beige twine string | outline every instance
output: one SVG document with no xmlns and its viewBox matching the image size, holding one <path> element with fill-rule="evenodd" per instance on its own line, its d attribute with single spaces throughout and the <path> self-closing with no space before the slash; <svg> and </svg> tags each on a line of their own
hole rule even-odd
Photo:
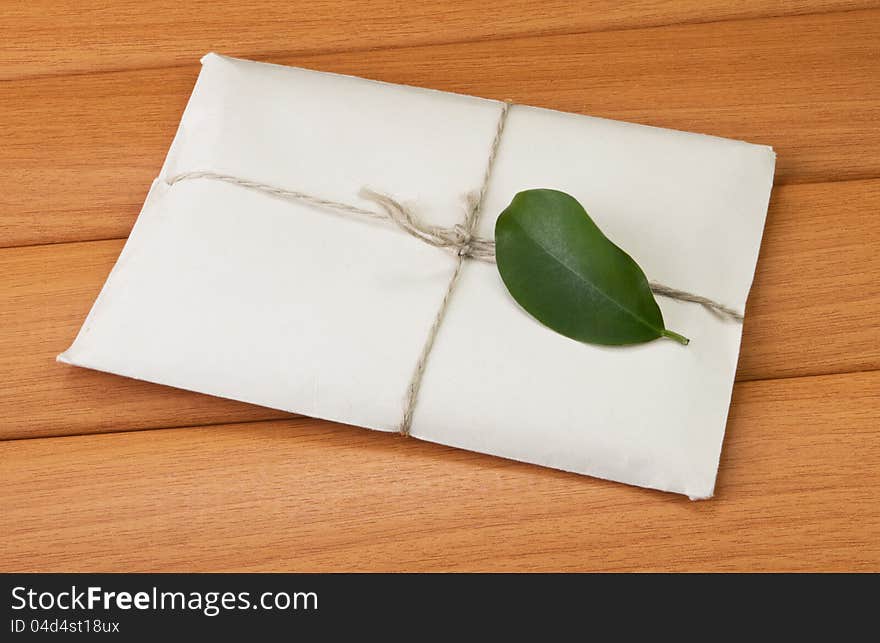
<svg viewBox="0 0 880 643">
<path fill-rule="evenodd" d="M 453 293 L 458 282 L 465 258 L 495 264 L 495 246 L 494 241 L 475 236 L 476 226 L 492 173 L 511 103 L 505 101 L 502 105 L 480 188 L 467 196 L 464 222 L 450 227 L 435 226 L 424 223 L 413 211 L 390 196 L 365 188 L 361 189 L 360 196 L 380 207 L 381 211 L 371 210 L 230 175 L 208 171 L 195 171 L 182 173 L 165 180 L 170 186 L 185 180 L 206 179 L 224 182 L 286 200 L 304 203 L 320 208 L 329 209 L 344 215 L 391 222 L 407 233 L 429 245 L 454 251 L 456 258 L 456 264 L 437 313 L 431 326 L 408 386 L 402 419 L 398 431 L 407 437 L 410 433 L 413 416 L 427 362 Z M 654 294 L 680 301 L 698 304 L 720 317 L 742 322 L 744 316 L 735 310 L 705 297 L 652 282 L 650 286 Z"/>
</svg>

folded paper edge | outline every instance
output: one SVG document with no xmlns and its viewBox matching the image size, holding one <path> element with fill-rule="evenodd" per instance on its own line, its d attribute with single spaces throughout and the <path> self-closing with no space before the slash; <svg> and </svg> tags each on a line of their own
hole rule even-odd
<svg viewBox="0 0 880 643">
<path fill-rule="evenodd" d="M 229 61 L 269 66 L 284 69 L 291 69 L 389 86 L 396 87 L 403 87 L 428 93 L 435 93 L 500 103 L 510 102 L 518 107 L 544 111 L 571 116 L 575 116 L 625 125 L 649 128 L 659 130 L 675 132 L 686 135 L 721 140 L 733 143 L 766 149 L 772 152 L 775 160 L 775 152 L 771 146 L 734 138 L 726 137 L 689 130 L 684 130 L 633 121 L 626 121 L 576 112 L 572 112 L 524 103 L 448 90 L 442 90 L 416 85 L 386 81 L 360 76 L 327 71 L 294 65 L 289 65 L 236 57 L 223 54 L 210 50 L 199 59 L 202 66 L 213 61 Z"/>
</svg>

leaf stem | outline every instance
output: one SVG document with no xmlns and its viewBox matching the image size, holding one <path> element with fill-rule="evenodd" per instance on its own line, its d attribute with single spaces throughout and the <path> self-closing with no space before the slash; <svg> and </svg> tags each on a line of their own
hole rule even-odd
<svg viewBox="0 0 880 643">
<path fill-rule="evenodd" d="M 664 330 L 662 334 L 663 336 L 674 340 L 684 345 L 688 345 L 690 340 L 687 338 L 679 334 L 669 330 Z"/>
</svg>

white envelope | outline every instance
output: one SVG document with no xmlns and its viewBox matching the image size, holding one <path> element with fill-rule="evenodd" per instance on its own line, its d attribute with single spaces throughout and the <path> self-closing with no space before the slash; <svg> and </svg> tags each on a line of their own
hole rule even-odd
<svg viewBox="0 0 880 643">
<path fill-rule="evenodd" d="M 502 106 L 501 102 L 208 54 L 161 173 L 154 182 L 130 238 L 72 346 L 58 358 L 66 363 L 383 431 L 398 430 L 407 387 L 457 260 L 449 251 L 429 246 L 391 225 L 352 218 L 216 180 L 166 181 L 184 172 L 213 171 L 375 210 L 358 192 L 366 185 L 407 203 L 430 223 L 449 227 L 463 220 L 462 195 L 479 188 Z M 508 294 L 494 265 L 467 259 L 427 364 L 411 427 L 413 437 L 565 470 L 706 499 L 713 491 L 741 339 L 741 324 L 720 318 L 700 306 L 657 297 L 668 327 L 692 339 L 687 347 L 666 339 L 626 348 L 587 346 L 551 332 L 522 311 Z M 517 191 L 539 187 L 560 189 L 577 197 L 604 232 L 640 264 L 649 279 L 744 310 L 754 273 L 773 177 L 775 155 L 770 147 L 517 105 L 511 108 L 482 210 L 478 234 L 491 240 L 495 219 Z"/>
</svg>

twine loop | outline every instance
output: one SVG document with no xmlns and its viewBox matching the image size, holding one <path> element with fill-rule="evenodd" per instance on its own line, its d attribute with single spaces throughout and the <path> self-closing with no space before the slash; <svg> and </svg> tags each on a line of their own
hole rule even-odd
<svg viewBox="0 0 880 643">
<path fill-rule="evenodd" d="M 362 188 L 359 194 L 363 198 L 376 204 L 383 211 L 387 218 L 410 235 L 429 245 L 451 250 L 458 256 L 486 262 L 495 262 L 494 241 L 475 236 L 468 225 L 460 223 L 447 227 L 425 224 L 416 214 L 414 210 L 386 194 L 375 191 L 369 188 Z M 473 196 L 465 197 L 466 206 L 465 219 L 474 218 Z"/>
</svg>

